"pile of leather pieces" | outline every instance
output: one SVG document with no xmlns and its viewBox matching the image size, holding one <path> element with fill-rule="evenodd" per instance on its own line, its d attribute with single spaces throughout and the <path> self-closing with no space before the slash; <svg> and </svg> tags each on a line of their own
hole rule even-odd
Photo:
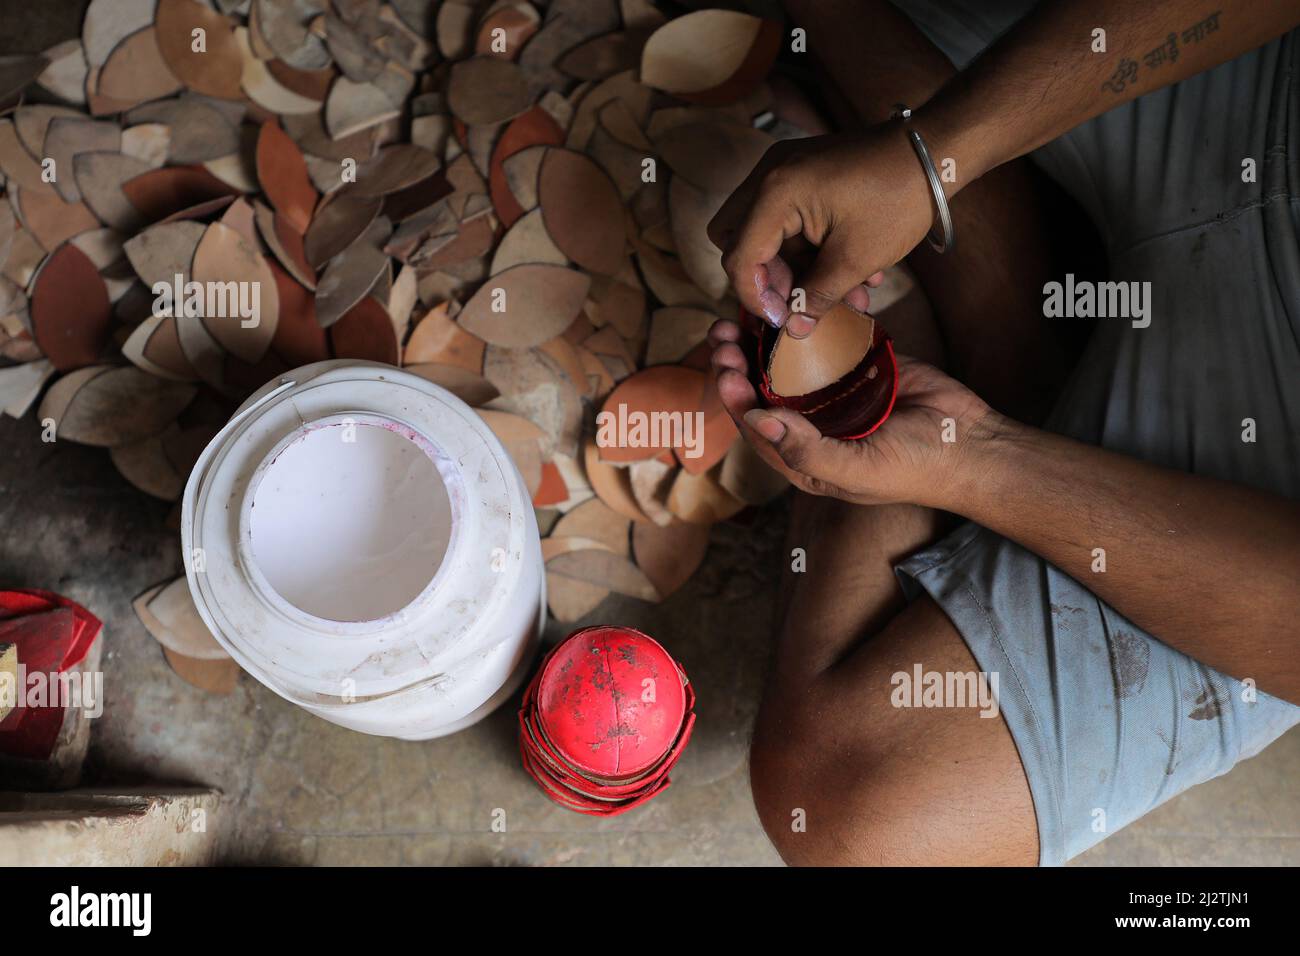
<svg viewBox="0 0 1300 956">
<path fill-rule="evenodd" d="M 17 417 L 33 408 L 58 439 L 104 447 L 125 479 L 149 495 L 176 503 L 198 453 L 244 396 L 287 369 L 332 357 L 388 362 L 444 386 L 477 409 L 512 454 L 533 496 L 545 544 L 551 611 L 563 622 L 581 619 L 612 592 L 660 602 L 688 580 L 708 549 L 709 526 L 776 497 L 786 485 L 740 441 L 711 384 L 705 333 L 713 321 L 739 312 L 705 227 L 716 209 L 775 139 L 821 131 L 806 98 L 770 69 L 787 34 L 781 21 L 732 10 L 699 9 L 671 19 L 648 0 L 90 0 L 81 36 L 38 55 L 0 58 L 0 355 L 0 408 Z M 598 412 L 701 412 L 703 439 L 692 448 L 601 446 L 595 440 Z M 182 315 L 155 283 L 176 287 L 180 281 L 259 289 L 260 320 L 253 328 L 228 317 Z"/>
<path fill-rule="evenodd" d="M 90 739 L 86 713 L 103 705 L 97 698 L 103 687 L 95 684 L 88 673 L 97 670 L 102 622 L 80 604 L 51 592 L 39 590 L 0 590 L 0 770 L 9 785 L 62 786 L 75 784 Z"/>
<path fill-rule="evenodd" d="M 240 671 L 239 666 L 215 639 L 201 618 L 193 601 L 186 577 L 181 576 L 153 586 L 135 598 L 133 605 L 136 615 L 160 646 L 167 662 L 180 679 L 199 689 L 214 694 L 230 694 L 235 688 Z"/>
<path fill-rule="evenodd" d="M 576 631 L 550 651 L 525 693 L 519 715 L 521 757 L 526 770 L 554 803 L 587 815 L 614 816 L 641 805 L 664 791 L 670 784 L 669 774 L 689 741 L 694 724 L 694 691 L 683 669 L 654 639 L 632 628 L 596 626 Z"/>
</svg>

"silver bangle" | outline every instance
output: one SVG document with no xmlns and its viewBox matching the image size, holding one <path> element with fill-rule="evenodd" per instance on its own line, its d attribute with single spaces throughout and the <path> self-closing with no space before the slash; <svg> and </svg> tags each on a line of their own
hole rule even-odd
<svg viewBox="0 0 1300 956">
<path fill-rule="evenodd" d="M 936 253 L 943 253 L 953 248 L 955 241 L 952 218 L 946 197 L 938 173 L 923 139 L 917 131 L 909 127 L 907 131 L 909 140 L 920 161 L 931 189 L 936 205 L 942 234 L 937 237 L 933 228 L 927 232 L 927 240 Z M 913 112 L 910 108 L 902 104 L 894 106 L 893 117 L 906 123 L 911 119 Z"/>
</svg>

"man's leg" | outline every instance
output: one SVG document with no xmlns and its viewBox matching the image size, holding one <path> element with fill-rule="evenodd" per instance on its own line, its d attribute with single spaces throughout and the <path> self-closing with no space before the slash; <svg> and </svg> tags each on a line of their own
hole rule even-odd
<svg viewBox="0 0 1300 956">
<path fill-rule="evenodd" d="M 1038 858 L 1035 810 L 1015 745 L 1001 716 L 980 717 L 977 708 L 894 708 L 891 675 L 921 666 L 925 672 L 972 674 L 979 668 L 959 633 L 928 596 L 905 607 L 890 570 L 893 563 L 934 536 L 940 520 L 933 512 L 908 506 L 863 507 L 799 494 L 789 542 L 807 552 L 806 570 L 786 573 L 786 612 L 778 637 L 774 664 L 756 724 L 751 754 L 751 778 L 756 807 L 769 836 L 787 862 L 805 864 L 1035 864 Z"/>
<path fill-rule="evenodd" d="M 1037 830 L 1032 800 L 1014 742 L 1001 716 L 983 719 L 975 708 L 895 709 L 891 676 L 920 664 L 925 671 L 973 673 L 979 668 L 956 628 L 928 597 L 906 606 L 891 568 L 903 557 L 941 536 L 949 519 L 912 506 L 863 507 L 798 495 L 788 545 L 806 552 L 806 570 L 786 574 L 775 663 L 757 720 L 751 756 L 751 776 L 756 806 L 767 832 L 786 860 L 797 863 L 1034 864 L 1037 860 Z M 1059 383 L 1064 367 L 1059 351 L 1041 335 L 1041 304 L 1034 293 L 1049 269 L 1040 222 L 1025 217 L 1027 170 L 1012 168 L 990 184 L 970 187 L 953 207 L 962 243 L 942 260 L 922 252 L 911 261 L 937 318 L 950 362 L 982 396 L 1011 412 L 1034 421 L 1047 407 L 1046 382 Z M 950 63 L 887 2 L 790 2 L 794 19 L 809 29 L 812 47 L 866 123 L 885 119 L 893 102 L 923 103 L 952 71 Z M 918 357 L 938 363 L 942 356 L 921 351 L 936 338 L 925 329 L 896 328 L 901 347 L 918 342 Z M 902 309 L 886 313 L 898 323 L 933 321 L 922 310 Z"/>
</svg>

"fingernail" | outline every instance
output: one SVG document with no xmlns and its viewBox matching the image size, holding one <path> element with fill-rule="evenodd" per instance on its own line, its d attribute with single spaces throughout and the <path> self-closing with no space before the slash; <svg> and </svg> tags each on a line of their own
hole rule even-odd
<svg viewBox="0 0 1300 956">
<path fill-rule="evenodd" d="M 765 317 L 769 324 L 775 328 L 780 328 L 787 318 L 788 314 L 788 308 L 783 298 L 771 289 L 760 292 L 759 299 Z"/>
<path fill-rule="evenodd" d="M 743 416 L 746 423 L 768 441 L 774 443 L 779 442 L 787 430 L 781 421 L 759 409 L 752 409 Z"/>
<path fill-rule="evenodd" d="M 786 322 L 786 329 L 788 334 L 796 338 L 803 338 L 810 334 L 816 326 L 816 320 L 804 314 L 795 313 L 789 316 Z"/>
</svg>

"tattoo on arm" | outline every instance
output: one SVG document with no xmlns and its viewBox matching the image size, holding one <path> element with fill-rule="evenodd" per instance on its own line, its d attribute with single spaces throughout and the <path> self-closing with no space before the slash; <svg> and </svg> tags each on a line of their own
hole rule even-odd
<svg viewBox="0 0 1300 956">
<path fill-rule="evenodd" d="M 1143 62 L 1148 70 L 1156 69 L 1167 63 L 1175 63 L 1180 55 L 1179 39 L 1180 33 L 1170 31 L 1164 42 L 1143 55 Z M 1112 75 L 1101 85 L 1101 89 L 1118 95 L 1137 81 L 1139 63 L 1125 56 Z M 1181 31 L 1181 40 L 1184 45 L 1200 43 L 1209 34 L 1218 31 L 1221 11 L 1217 11 Z"/>
<path fill-rule="evenodd" d="M 1102 84 L 1102 89 L 1118 94 L 1122 92 L 1126 87 L 1135 83 L 1138 70 L 1137 62 L 1125 56 L 1115 71 L 1107 81 Z"/>
</svg>

